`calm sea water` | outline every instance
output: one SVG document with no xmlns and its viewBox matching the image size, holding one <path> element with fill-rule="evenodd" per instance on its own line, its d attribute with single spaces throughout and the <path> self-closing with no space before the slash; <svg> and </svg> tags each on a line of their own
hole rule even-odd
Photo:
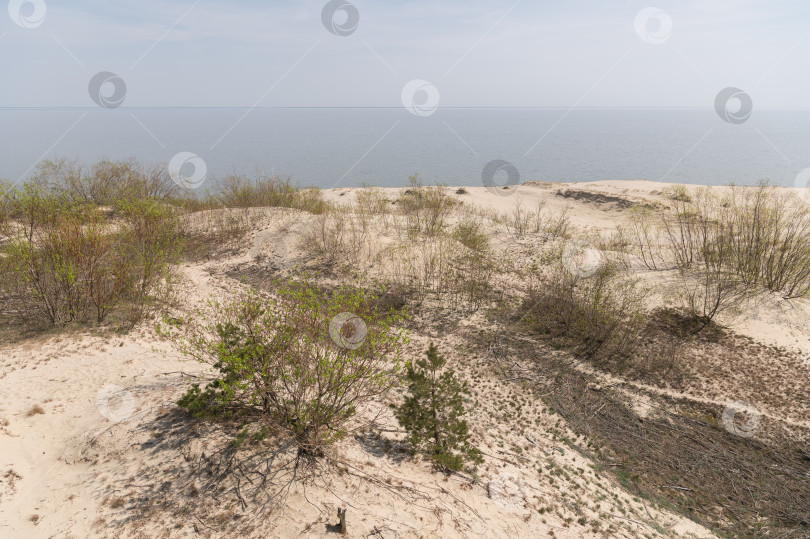
<svg viewBox="0 0 810 539">
<path fill-rule="evenodd" d="M 480 185 L 483 167 L 495 158 L 513 163 L 520 172 L 521 181 L 589 181 L 609 179 L 643 179 L 706 184 L 749 184 L 765 179 L 780 185 L 793 185 L 798 172 L 810 166 L 810 112 L 756 111 L 744 125 L 725 124 L 712 110 L 572 109 L 438 109 L 431 117 L 417 117 L 401 109 L 0 109 L 0 177 L 14 182 L 31 176 L 35 164 L 43 158 L 68 157 L 90 163 L 101 157 L 118 159 L 132 157 L 145 162 L 168 162 L 177 152 L 194 152 L 207 163 L 209 186 L 224 175 L 265 173 L 289 176 L 301 186 L 329 187 L 362 185 L 403 186 L 415 172 L 427 183 L 441 182 L 451 185 Z"/>
</svg>

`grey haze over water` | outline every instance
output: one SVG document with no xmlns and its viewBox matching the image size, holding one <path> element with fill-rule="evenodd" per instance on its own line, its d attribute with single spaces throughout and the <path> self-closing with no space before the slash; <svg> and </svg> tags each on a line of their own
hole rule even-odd
<svg viewBox="0 0 810 539">
<path fill-rule="evenodd" d="M 516 165 L 523 181 L 589 181 L 618 179 L 710 184 L 752 184 L 764 179 L 778 185 L 793 186 L 798 173 L 810 165 L 810 111 L 757 111 L 742 125 L 727 124 L 711 109 L 466 109 L 440 108 L 429 117 L 416 117 L 403 108 L 282 108 L 232 109 L 192 108 L 158 109 L 121 108 L 117 109 L 0 109 L 0 177 L 13 183 L 30 177 L 37 161 L 59 157 L 74 158 L 88 164 L 102 157 L 121 159 L 132 157 L 143 162 L 167 162 L 180 151 L 198 154 L 209 168 L 206 186 L 213 187 L 218 178 L 234 173 L 252 176 L 257 172 L 289 176 L 298 185 L 326 188 L 368 184 L 386 187 L 407 185 L 408 176 L 418 172 L 425 183 L 439 182 L 454 185 L 480 185 L 482 168 L 496 158 Z"/>
</svg>

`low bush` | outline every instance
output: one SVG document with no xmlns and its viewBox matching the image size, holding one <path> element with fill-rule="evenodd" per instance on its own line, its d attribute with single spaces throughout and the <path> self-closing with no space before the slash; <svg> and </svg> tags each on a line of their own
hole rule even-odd
<svg viewBox="0 0 810 539">
<path fill-rule="evenodd" d="M 730 237 L 734 270 L 746 284 L 761 286 L 769 290 L 782 293 L 787 298 L 803 297 L 810 293 L 810 208 L 793 193 L 780 191 L 774 187 L 763 184 L 757 187 L 732 187 L 731 193 L 722 204 L 728 208 L 723 221 Z"/>
<path fill-rule="evenodd" d="M 261 176 L 253 180 L 243 176 L 228 176 L 222 180 L 219 190 L 214 198 L 225 207 L 232 208 L 271 207 L 283 207 L 297 209 L 316 214 L 322 214 L 330 209 L 330 204 L 323 200 L 322 193 L 320 189 L 301 189 L 293 185 L 289 179 L 284 179 L 278 176 L 266 177 Z"/>
<path fill-rule="evenodd" d="M 480 252 L 488 252 L 490 247 L 489 237 L 484 230 L 480 220 L 476 219 L 467 218 L 458 223 L 452 231 L 451 236 L 460 243 L 473 251 Z"/>
<path fill-rule="evenodd" d="M 327 212 L 315 216 L 302 230 L 300 236 L 300 244 L 302 249 L 312 257 L 324 262 L 333 269 L 340 267 L 356 268 L 363 263 L 363 254 L 369 252 L 369 246 L 367 240 L 370 236 L 367 225 L 357 221 L 347 208 L 336 207 Z"/>
<path fill-rule="evenodd" d="M 691 324 L 698 332 L 709 324 L 721 313 L 733 313 L 761 288 L 781 293 L 786 298 L 802 297 L 810 293 L 810 209 L 794 194 L 763 184 L 753 187 L 731 187 L 725 195 L 720 196 L 707 187 L 688 191 L 684 186 L 675 186 L 666 191 L 671 208 L 656 215 L 649 209 L 635 210 L 628 224 L 636 250 L 644 264 L 651 269 L 677 268 L 679 275 L 675 296 L 679 306 L 695 322 Z"/>
<path fill-rule="evenodd" d="M 546 211 L 544 201 L 538 202 L 536 210 L 527 209 L 523 208 L 522 200 L 518 198 L 511 213 L 503 215 L 498 219 L 505 224 L 509 233 L 515 238 L 519 239 L 531 234 L 540 236 L 543 241 L 552 241 L 567 236 L 570 228 L 567 208 L 556 212 Z"/>
<path fill-rule="evenodd" d="M 393 312 L 381 313 L 373 308 L 375 297 L 362 290 L 344 286 L 325 294 L 310 281 L 292 281 L 279 282 L 269 298 L 252 291 L 226 304 L 212 303 L 207 311 L 200 312 L 185 330 L 183 345 L 185 352 L 218 368 L 220 376 L 204 390 L 196 386 L 180 401 L 181 405 L 200 415 L 224 412 L 248 414 L 271 427 L 281 427 L 293 438 L 301 455 L 316 456 L 355 429 L 368 424 L 375 414 L 362 407 L 400 384 L 400 348 L 407 340 L 405 333 L 397 327 L 402 315 Z"/>
<path fill-rule="evenodd" d="M 649 291 L 640 285 L 638 281 L 611 263 L 603 263 L 590 277 L 584 278 L 573 274 L 561 261 L 554 264 L 550 270 L 538 278 L 539 285 L 529 293 L 520 310 L 520 320 L 542 335 L 562 345 L 570 348 L 578 355 L 598 365 L 620 369 L 632 364 L 643 336 L 646 323 L 645 303 Z"/>
<path fill-rule="evenodd" d="M 365 186 L 356 192 L 356 201 L 354 205 L 354 213 L 359 218 L 364 230 L 367 228 L 372 220 L 376 219 L 380 220 L 384 230 L 387 231 L 390 224 L 390 217 L 393 207 L 392 203 L 379 188 L 370 186 Z"/>
<path fill-rule="evenodd" d="M 442 235 L 435 238 L 430 238 L 419 241 L 412 241 L 391 247 L 385 253 L 391 272 L 391 280 L 396 283 L 434 294 L 446 301 L 449 306 L 475 310 L 481 307 L 491 295 L 491 279 L 495 272 L 495 263 L 491 251 L 476 251 L 466 247 L 450 237 Z"/>
<path fill-rule="evenodd" d="M 31 182 L 47 192 L 75 202 L 90 203 L 109 207 L 122 200 L 165 200 L 177 194 L 180 190 L 170 177 L 165 166 L 159 164 L 143 165 L 133 160 L 115 161 L 104 159 L 87 168 L 74 161 L 60 159 L 45 161 L 39 165 Z"/>
<path fill-rule="evenodd" d="M 801 297 L 810 293 L 810 209 L 793 193 L 781 191 L 766 184 L 753 187 L 732 187 L 727 195 L 720 197 L 707 188 L 701 188 L 690 194 L 683 189 L 673 189 L 669 194 L 673 207 L 671 212 L 662 213 L 661 224 L 669 252 L 676 266 L 681 269 L 690 269 L 694 263 L 699 266 L 706 263 L 707 258 L 717 257 L 718 248 L 713 245 L 723 245 L 723 257 L 721 261 L 714 260 L 709 262 L 721 265 L 725 271 L 733 272 L 743 283 L 782 293 L 786 298 Z"/>
<path fill-rule="evenodd" d="M 0 234 L 7 239 L 0 246 L 3 273 L 0 282 L 0 294 L 10 308 L 6 309 L 30 325 L 37 325 L 44 322 L 54 325 L 63 325 L 73 321 L 86 322 L 92 320 L 103 322 L 112 311 L 118 311 L 125 325 L 132 326 L 154 306 L 158 289 L 165 291 L 170 265 L 176 261 L 179 251 L 175 221 L 168 207 L 145 201 L 121 201 L 118 207 L 123 218 L 116 222 L 110 221 L 109 213 L 96 205 L 67 198 L 30 184 L 6 193 L 4 204 L 8 218 L 0 221 Z"/>
<path fill-rule="evenodd" d="M 399 198 L 397 202 L 399 211 L 404 216 L 409 238 L 420 235 L 434 237 L 440 234 L 445 228 L 454 208 L 462 203 L 448 195 L 446 187 L 438 185 L 434 186 L 424 186 L 420 181 L 417 174 L 409 178 L 411 185 Z"/>
<path fill-rule="evenodd" d="M 123 265 L 120 272 L 125 272 L 128 278 L 128 284 L 121 292 L 122 298 L 126 300 L 130 318 L 134 321 L 139 320 L 164 301 L 169 290 L 167 286 L 171 283 L 173 266 L 178 263 L 185 248 L 174 209 L 167 204 L 155 204 L 146 200 L 120 201 L 117 207 L 122 220 L 114 234 L 118 256 L 115 263 Z"/>
</svg>

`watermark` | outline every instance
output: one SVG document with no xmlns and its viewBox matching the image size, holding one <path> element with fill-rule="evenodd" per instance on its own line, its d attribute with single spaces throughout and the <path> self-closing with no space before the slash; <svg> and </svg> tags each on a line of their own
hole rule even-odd
<svg viewBox="0 0 810 539">
<path fill-rule="evenodd" d="M 657 45 L 665 43 L 670 37 L 672 32 L 673 24 L 671 17 L 661 9 L 654 7 L 648 7 L 641 10 L 635 17 L 634 24 L 636 34 L 644 41 L 648 43 Z"/>
<path fill-rule="evenodd" d="M 758 429 L 760 422 L 760 412 L 752 405 L 742 402 L 733 402 L 724 409 L 722 416 L 722 422 L 727 431 L 734 435 L 746 438 L 752 437 Z"/>
<path fill-rule="evenodd" d="M 741 124 L 748 120 L 752 113 L 753 107 L 753 102 L 750 96 L 741 89 L 733 87 L 728 87 L 719 92 L 715 100 L 715 109 L 717 113 L 725 122 L 733 124 Z M 734 104 L 739 105 L 734 108 Z"/>
<path fill-rule="evenodd" d="M 343 312 L 332 318 L 329 325 L 329 332 L 332 339 L 339 347 L 352 350 L 359 348 L 364 342 L 367 335 L 367 325 L 360 317 L 352 313 L 347 312 Z"/>
<path fill-rule="evenodd" d="M 106 385 L 97 393 L 96 405 L 99 412 L 107 419 L 114 422 L 119 422 L 127 419 L 135 412 L 135 399 L 129 391 L 117 385 Z"/>
<path fill-rule="evenodd" d="M 406 84 L 402 91 L 401 97 L 403 105 L 410 113 L 420 117 L 426 117 L 431 115 L 437 110 L 440 99 L 440 94 L 438 90 L 434 85 L 427 81 L 419 79 L 415 79 Z"/>
<path fill-rule="evenodd" d="M 8 6 L 8 13 L 14 23 L 23 28 L 30 29 L 39 27 L 44 21 L 47 12 L 47 8 L 44 0 L 10 0 Z"/>
<path fill-rule="evenodd" d="M 572 275 L 582 278 L 588 278 L 594 275 L 603 263 L 603 256 L 600 250 L 586 243 L 579 240 L 573 240 L 564 247 L 562 255 L 562 261 L 564 266 Z"/>
<path fill-rule="evenodd" d="M 810 168 L 805 168 L 795 177 L 794 186 L 798 191 L 798 196 L 806 203 L 810 203 Z"/>
<path fill-rule="evenodd" d="M 482 172 L 482 183 L 489 191 L 501 196 L 507 196 L 512 194 L 516 191 L 520 181 L 520 175 L 516 166 L 504 160 L 492 160 L 484 168 Z M 502 184 L 496 184 L 496 176 L 500 175 L 502 178 L 505 173 L 506 181 Z"/>
<path fill-rule="evenodd" d="M 115 74 L 107 71 L 102 71 L 93 76 L 90 81 L 88 87 L 88 92 L 92 100 L 101 107 L 106 108 L 117 108 L 123 103 L 127 92 L 127 87 L 125 82 L 122 78 Z M 104 93 L 111 86 L 112 92 Z"/>
<path fill-rule="evenodd" d="M 204 160 L 197 155 L 191 152 L 180 152 L 171 159 L 168 166 L 168 171 L 173 182 L 182 188 L 189 189 L 198 189 L 204 182 L 207 175 L 207 166 Z M 190 174 L 187 173 L 190 167 L 194 171 Z"/>
<path fill-rule="evenodd" d="M 358 27 L 360 18 L 359 10 L 351 3 L 345 0 L 331 0 L 323 7 L 321 16 L 323 25 L 329 32 L 342 37 L 348 36 L 354 33 Z"/>
</svg>

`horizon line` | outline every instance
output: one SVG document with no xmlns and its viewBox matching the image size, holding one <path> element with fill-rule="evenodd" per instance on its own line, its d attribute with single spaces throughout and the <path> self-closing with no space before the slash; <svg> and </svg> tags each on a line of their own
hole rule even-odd
<svg viewBox="0 0 810 539">
<path fill-rule="evenodd" d="M 666 106 L 654 107 L 632 106 L 595 106 L 587 107 L 541 106 L 444 106 L 438 109 L 467 110 L 573 110 L 655 110 L 713 110 L 713 107 L 699 106 Z M 399 110 L 405 108 L 401 106 L 265 106 L 261 107 L 239 106 L 135 106 L 131 107 L 116 107 L 121 110 L 174 109 L 203 110 L 211 109 L 244 110 L 260 109 L 267 110 L 302 109 L 327 109 L 334 110 L 357 109 L 380 110 Z M 110 110 L 95 106 L 0 106 L 0 110 Z M 799 112 L 810 111 L 810 108 L 758 108 L 762 111 L 770 111 Z"/>
</svg>

